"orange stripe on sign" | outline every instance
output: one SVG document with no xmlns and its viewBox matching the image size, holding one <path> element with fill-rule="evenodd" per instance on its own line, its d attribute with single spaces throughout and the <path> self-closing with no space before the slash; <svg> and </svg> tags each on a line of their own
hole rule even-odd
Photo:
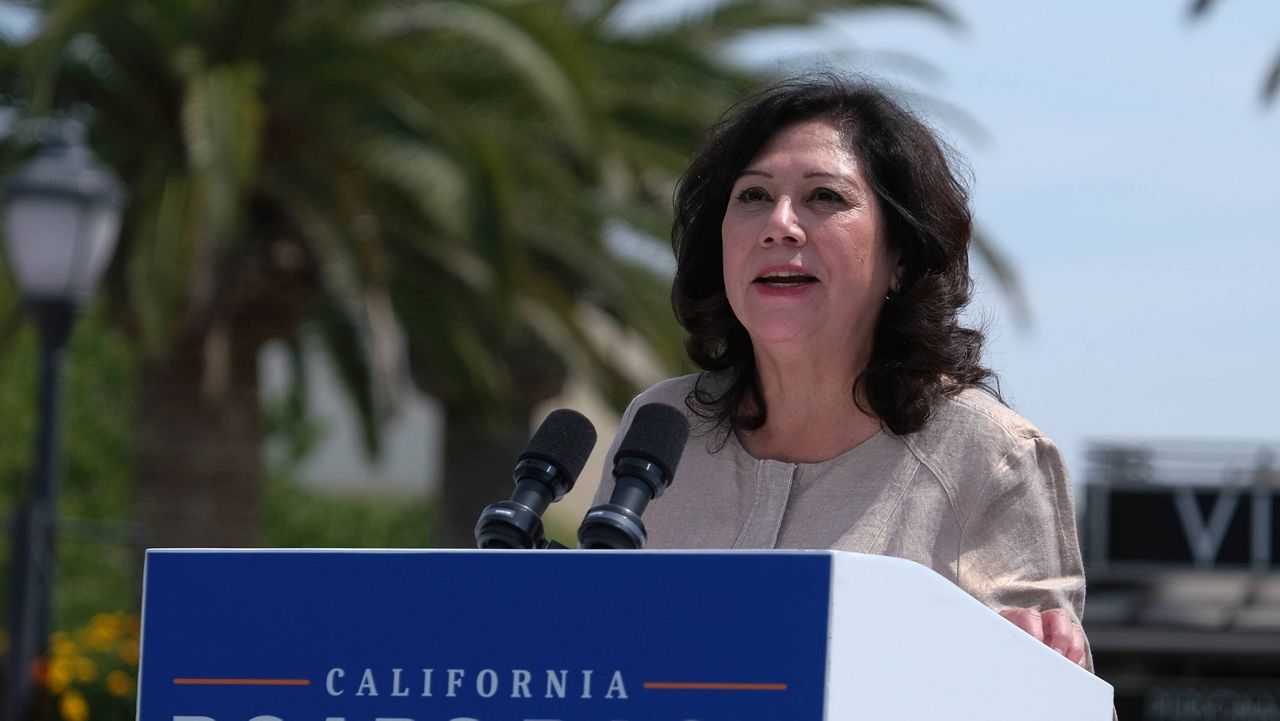
<svg viewBox="0 0 1280 721">
<path fill-rule="evenodd" d="M 658 690 L 723 690 L 746 691 L 787 691 L 787 683 L 728 683 L 706 682 L 646 682 L 642 684 L 645 689 Z"/>
<path fill-rule="evenodd" d="M 238 686 L 307 686 L 311 683 L 309 679 L 264 679 L 242 678 L 174 678 L 172 682 L 176 685 L 215 685 Z"/>
</svg>

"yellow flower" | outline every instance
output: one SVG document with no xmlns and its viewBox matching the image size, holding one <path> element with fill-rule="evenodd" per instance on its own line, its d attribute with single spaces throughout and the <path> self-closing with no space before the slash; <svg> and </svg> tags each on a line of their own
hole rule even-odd
<svg viewBox="0 0 1280 721">
<path fill-rule="evenodd" d="M 63 718 L 67 721 L 86 721 L 89 716 L 89 708 L 87 702 L 81 694 L 73 690 L 62 695 L 59 704 L 59 709 Z"/>
<path fill-rule="evenodd" d="M 134 683 L 130 677 L 124 672 L 117 669 L 109 673 L 105 680 L 105 684 L 108 691 L 115 696 L 122 697 L 128 696 L 134 689 Z"/>
<path fill-rule="evenodd" d="M 63 633 L 55 633 L 51 638 L 51 652 L 54 657 L 67 658 L 75 656 L 78 652 L 78 648 L 74 641 L 73 641 Z"/>
<path fill-rule="evenodd" d="M 120 637 L 122 629 L 120 619 L 114 614 L 99 613 L 92 618 L 86 630 L 88 643 L 95 651 L 102 652 L 110 651 L 116 641 Z"/>
<path fill-rule="evenodd" d="M 121 660 L 130 665 L 137 666 L 139 661 L 140 654 L 138 641 L 131 639 L 126 639 L 119 644 L 118 653 Z"/>
<path fill-rule="evenodd" d="M 46 680 L 47 687 L 55 694 L 60 693 L 70 685 L 74 669 L 72 661 L 68 658 L 60 657 L 51 660 L 48 665 Z"/>
<path fill-rule="evenodd" d="M 81 656 L 74 659 L 75 677 L 81 683 L 89 683 L 95 680 L 98 674 L 96 664 L 89 658 Z"/>
</svg>

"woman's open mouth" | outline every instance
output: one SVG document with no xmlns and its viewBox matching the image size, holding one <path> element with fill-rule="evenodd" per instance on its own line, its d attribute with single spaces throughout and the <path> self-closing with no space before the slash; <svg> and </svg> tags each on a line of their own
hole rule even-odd
<svg viewBox="0 0 1280 721">
<path fill-rule="evenodd" d="M 753 283 L 760 284 L 772 288 L 793 288 L 812 283 L 818 282 L 816 278 L 800 271 L 770 271 L 756 278 Z"/>
</svg>

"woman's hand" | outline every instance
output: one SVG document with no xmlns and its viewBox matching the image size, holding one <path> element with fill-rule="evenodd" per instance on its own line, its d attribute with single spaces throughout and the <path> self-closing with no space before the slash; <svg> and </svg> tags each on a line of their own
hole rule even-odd
<svg viewBox="0 0 1280 721">
<path fill-rule="evenodd" d="M 1000 615 L 1078 665 L 1087 667 L 1085 656 L 1085 637 L 1082 627 L 1072 619 L 1070 613 L 1063 609 L 1053 609 L 1041 612 L 1031 608 L 1016 608 L 1000 611 Z"/>
</svg>

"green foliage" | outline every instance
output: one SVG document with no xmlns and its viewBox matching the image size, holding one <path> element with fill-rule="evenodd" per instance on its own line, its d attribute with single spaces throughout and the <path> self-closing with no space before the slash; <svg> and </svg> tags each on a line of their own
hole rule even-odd
<svg viewBox="0 0 1280 721">
<path fill-rule="evenodd" d="M 431 527 L 429 506 L 427 501 L 357 496 L 340 497 L 309 490 L 294 482 L 281 478 L 272 478 L 264 484 L 264 545 L 268 547 L 293 548 L 423 548 L 429 545 Z"/>
<path fill-rule="evenodd" d="M 95 615 L 107 610 L 138 610 L 141 594 L 142 555 L 132 539 L 133 523 L 91 524 L 63 522 L 57 548 L 57 584 L 53 595 L 55 629 L 68 629 L 84 624 Z"/>
<path fill-rule="evenodd" d="M 0 509 L 10 513 L 17 505 L 33 460 L 36 417 L 35 413 L 38 371 L 34 329 L 24 322 L 20 299 L 11 279 L 4 256 L 0 253 L 0 318 L 12 319 L 6 333 L 0 337 Z"/>
</svg>

